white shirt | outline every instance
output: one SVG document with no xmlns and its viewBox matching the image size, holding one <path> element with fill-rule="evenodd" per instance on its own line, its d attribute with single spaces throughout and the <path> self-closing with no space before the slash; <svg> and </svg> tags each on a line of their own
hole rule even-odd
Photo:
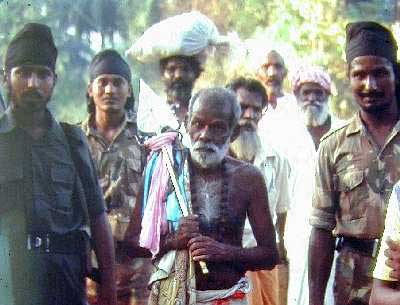
<svg viewBox="0 0 400 305">
<path fill-rule="evenodd" d="M 288 252 L 288 256 L 290 263 L 290 276 L 288 302 L 290 304 L 305 304 L 304 301 L 307 300 L 307 288 L 301 284 L 307 281 L 306 275 L 307 247 L 311 228 L 308 221 L 309 214 L 311 210 L 311 203 L 316 152 L 312 138 L 305 125 L 301 111 L 294 96 L 289 94 L 283 94 L 285 95 L 277 99 L 277 106 L 275 109 L 270 106 L 259 122 L 260 135 L 264 140 L 269 142 L 280 152 L 287 157 L 292 169 L 292 188 L 291 192 L 292 200 L 292 205 L 287 218 L 285 234 L 285 244 Z"/>
<path fill-rule="evenodd" d="M 255 157 L 254 164 L 262 173 L 264 177 L 267 189 L 268 195 L 269 208 L 274 225 L 277 217 L 277 214 L 284 213 L 289 209 L 291 200 L 290 191 L 290 175 L 291 171 L 289 163 L 286 158 L 285 158 L 272 148 L 264 143 L 262 147 Z M 253 235 L 251 227 L 248 219 L 246 219 L 244 229 L 242 242 L 244 247 L 253 247 L 257 245 L 256 241 Z"/>
</svg>

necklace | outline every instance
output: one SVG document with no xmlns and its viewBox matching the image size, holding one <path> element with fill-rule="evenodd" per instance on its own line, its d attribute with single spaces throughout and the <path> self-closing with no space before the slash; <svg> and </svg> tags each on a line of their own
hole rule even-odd
<svg viewBox="0 0 400 305">
<path fill-rule="evenodd" d="M 196 174 L 194 170 L 193 164 L 191 160 L 189 159 L 190 187 L 191 201 L 193 213 L 199 215 L 200 221 L 200 230 L 203 232 L 217 231 L 217 240 L 221 242 L 223 241 L 226 234 L 229 229 L 228 222 L 229 217 L 228 200 L 229 190 L 228 186 L 229 182 L 226 165 L 226 161 L 227 160 L 223 159 L 220 166 L 221 179 L 220 194 L 218 205 L 215 209 L 220 216 L 217 221 L 211 225 L 207 225 L 206 219 L 206 215 L 203 214 L 198 203 L 199 192 L 196 188 L 194 181 Z"/>
</svg>

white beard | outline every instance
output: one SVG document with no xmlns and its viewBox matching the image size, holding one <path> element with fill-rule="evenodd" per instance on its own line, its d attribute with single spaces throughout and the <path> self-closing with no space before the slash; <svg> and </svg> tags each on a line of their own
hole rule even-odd
<svg viewBox="0 0 400 305">
<path fill-rule="evenodd" d="M 235 141 L 231 143 L 230 147 L 233 152 L 238 159 L 250 162 L 252 162 L 259 151 L 261 147 L 261 141 L 259 136 L 256 130 L 244 130 L 242 129 L 239 135 Z"/>
<path fill-rule="evenodd" d="M 318 102 L 313 104 L 307 103 L 306 104 L 300 103 L 299 104 L 304 121 L 305 125 L 309 127 L 317 127 L 323 125 L 327 120 L 329 116 L 329 110 L 328 103 L 326 102 Z"/>
<path fill-rule="evenodd" d="M 190 153 L 191 157 L 195 164 L 196 164 L 202 168 L 205 169 L 213 168 L 219 165 L 227 154 L 229 149 L 229 138 L 223 145 L 219 146 L 212 143 L 205 143 L 202 141 L 198 141 L 194 143 L 191 143 L 190 149 Z M 201 148 L 206 148 L 212 151 L 197 150 Z"/>
</svg>

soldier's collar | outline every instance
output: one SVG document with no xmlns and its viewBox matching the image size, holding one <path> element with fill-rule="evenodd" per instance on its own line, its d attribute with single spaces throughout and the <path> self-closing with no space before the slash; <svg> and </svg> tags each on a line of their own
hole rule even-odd
<svg viewBox="0 0 400 305">
<path fill-rule="evenodd" d="M 82 129 L 87 137 L 90 136 L 98 136 L 98 132 L 96 130 L 93 126 L 94 119 L 94 114 L 90 114 L 82 123 L 81 125 Z M 136 126 L 136 122 L 135 118 L 125 113 L 125 116 L 123 121 L 121 124 L 118 134 L 120 133 L 129 126 L 134 125 L 134 130 L 135 132 L 130 136 L 135 136 L 136 130 L 137 130 Z"/>
<path fill-rule="evenodd" d="M 346 136 L 349 136 L 353 134 L 361 132 L 361 131 L 364 127 L 364 125 L 361 119 L 360 114 L 358 111 L 353 117 L 350 122 L 346 131 Z"/>
<path fill-rule="evenodd" d="M 0 134 L 9 132 L 16 128 L 16 123 L 15 119 L 14 114 L 11 107 L 8 107 L 0 117 Z M 49 124 L 48 129 L 49 132 L 53 132 L 56 136 L 60 135 L 58 123 L 54 118 L 50 111 L 46 108 L 46 115 L 48 119 Z"/>
</svg>

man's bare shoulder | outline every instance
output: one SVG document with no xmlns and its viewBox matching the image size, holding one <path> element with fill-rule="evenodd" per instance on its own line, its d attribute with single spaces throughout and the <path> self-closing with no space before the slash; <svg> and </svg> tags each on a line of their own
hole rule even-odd
<svg viewBox="0 0 400 305">
<path fill-rule="evenodd" d="M 262 180 L 263 178 L 262 174 L 258 168 L 251 164 L 247 162 L 243 161 L 230 157 L 226 157 L 226 165 L 228 173 L 229 173 L 234 177 L 232 178 L 246 179 L 248 184 L 255 180 L 260 179 Z M 251 179 L 252 180 L 247 180 L 247 179 Z"/>
</svg>

